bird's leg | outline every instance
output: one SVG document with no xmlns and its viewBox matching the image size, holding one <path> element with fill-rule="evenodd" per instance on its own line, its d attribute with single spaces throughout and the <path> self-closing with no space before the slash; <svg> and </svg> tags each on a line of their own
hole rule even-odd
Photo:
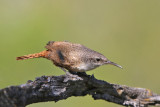
<svg viewBox="0 0 160 107">
<path fill-rule="evenodd" d="M 67 75 L 71 76 L 71 73 L 64 68 L 60 67 L 59 68 L 63 70 L 66 74 Z"/>
<path fill-rule="evenodd" d="M 87 76 L 86 72 L 80 72 L 68 71 L 69 72 L 72 74 L 77 75 L 82 75 Z"/>
<path fill-rule="evenodd" d="M 60 67 L 58 68 L 62 69 L 66 74 L 67 75 L 71 76 L 76 73 L 68 71 L 64 68 Z"/>
<path fill-rule="evenodd" d="M 69 72 L 67 70 L 61 67 L 58 68 L 62 69 L 65 73 Z"/>
<path fill-rule="evenodd" d="M 67 78 L 64 79 L 64 82 L 67 82 L 69 80 L 84 80 L 82 78 L 78 76 L 76 72 L 71 71 L 67 71 L 67 70 L 61 67 L 59 68 L 62 69 L 66 74 L 67 76 L 68 74 Z"/>
</svg>

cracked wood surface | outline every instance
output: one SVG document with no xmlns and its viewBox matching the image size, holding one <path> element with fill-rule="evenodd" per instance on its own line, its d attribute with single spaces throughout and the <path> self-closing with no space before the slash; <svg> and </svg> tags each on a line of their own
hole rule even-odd
<svg viewBox="0 0 160 107">
<path fill-rule="evenodd" d="M 121 105 L 125 106 L 142 107 L 146 107 L 150 105 L 155 105 L 155 106 L 160 104 L 160 95 L 157 94 L 152 92 L 151 90 L 143 88 L 136 88 L 123 85 L 113 84 L 106 82 L 102 80 L 97 80 L 93 75 L 91 76 L 84 73 L 79 73 L 77 74 L 69 74 L 58 76 L 46 76 L 38 77 L 33 81 L 29 80 L 26 84 L 24 84 L 17 86 L 11 86 L 0 90 L 0 107 L 24 107 L 27 105 L 34 103 L 50 101 L 54 101 L 56 102 L 63 99 L 67 99 L 68 97 L 75 96 L 81 96 L 90 95 L 95 99 L 93 100 L 99 99 L 115 103 Z"/>
</svg>

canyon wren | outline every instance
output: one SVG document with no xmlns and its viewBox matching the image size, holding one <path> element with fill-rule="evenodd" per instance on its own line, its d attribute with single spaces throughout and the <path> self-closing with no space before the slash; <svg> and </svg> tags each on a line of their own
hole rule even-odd
<svg viewBox="0 0 160 107">
<path fill-rule="evenodd" d="M 88 48 L 80 44 L 77 44 L 64 41 L 61 42 L 49 41 L 45 47 L 48 50 L 45 50 L 39 53 L 32 54 L 21 56 L 16 58 L 16 60 L 21 60 L 34 58 L 38 58 L 43 57 L 41 58 L 46 58 L 52 61 L 54 65 L 58 66 L 58 67 L 62 68 L 62 70 L 66 71 L 66 68 L 68 71 L 77 72 L 83 72 L 91 70 L 96 68 L 102 65 L 105 65 L 110 64 L 116 66 L 120 68 L 122 68 L 121 66 L 115 63 L 110 61 L 103 55 L 102 54 Z"/>
</svg>

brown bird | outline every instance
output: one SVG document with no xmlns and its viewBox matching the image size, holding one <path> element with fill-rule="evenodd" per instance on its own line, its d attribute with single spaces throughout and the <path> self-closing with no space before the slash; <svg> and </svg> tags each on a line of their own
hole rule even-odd
<svg viewBox="0 0 160 107">
<path fill-rule="evenodd" d="M 32 54 L 26 55 L 19 57 L 15 58 L 18 60 L 21 60 L 33 58 L 40 58 L 40 57 L 49 59 L 50 60 L 57 66 L 61 68 L 65 71 L 66 68 L 68 71 L 77 72 L 83 72 L 91 70 L 96 68 L 102 65 L 105 65 L 110 64 L 116 66 L 120 68 L 122 68 L 121 66 L 115 63 L 110 61 L 103 55 L 102 54 L 88 48 L 80 44 L 77 44 L 64 41 L 62 42 L 49 41 L 45 47 L 48 50 L 45 50 L 39 53 Z"/>
</svg>

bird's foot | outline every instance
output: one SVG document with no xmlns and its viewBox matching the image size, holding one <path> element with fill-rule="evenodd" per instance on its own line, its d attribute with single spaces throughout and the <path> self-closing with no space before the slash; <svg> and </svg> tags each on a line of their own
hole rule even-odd
<svg viewBox="0 0 160 107">
<path fill-rule="evenodd" d="M 80 80 L 84 80 L 79 76 L 78 72 L 68 71 L 64 68 L 60 67 L 66 74 L 66 79 L 65 77 L 64 82 L 67 82 L 69 80 L 75 81 Z"/>
<path fill-rule="evenodd" d="M 67 71 L 66 74 L 66 79 L 65 77 L 64 82 L 67 82 L 69 80 L 75 81 L 82 80 L 84 79 L 82 78 L 76 74 L 74 72 L 74 74 L 70 72 Z"/>
</svg>

